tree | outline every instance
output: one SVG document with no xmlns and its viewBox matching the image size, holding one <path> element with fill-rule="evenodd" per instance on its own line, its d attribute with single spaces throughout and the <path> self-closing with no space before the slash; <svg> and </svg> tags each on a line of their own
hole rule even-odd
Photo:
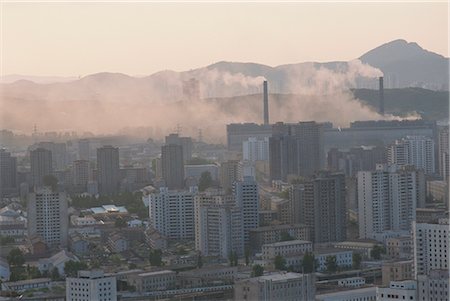
<svg viewBox="0 0 450 301">
<path fill-rule="evenodd" d="M 360 269 L 361 267 L 361 265 L 362 257 L 360 253 L 356 253 L 356 252 L 352 254 L 353 268 L 356 269 Z"/>
<path fill-rule="evenodd" d="M 117 218 L 115 221 L 115 227 L 118 228 L 123 228 L 127 226 L 127 224 L 125 220 L 121 218 Z"/>
<path fill-rule="evenodd" d="M 325 264 L 327 272 L 332 273 L 336 272 L 337 271 L 337 267 L 336 256 L 327 256 L 326 259 Z"/>
<path fill-rule="evenodd" d="M 238 256 L 237 252 L 234 252 L 233 257 L 234 262 L 234 266 L 237 266 L 238 264 Z"/>
<path fill-rule="evenodd" d="M 154 266 L 162 266 L 162 251 L 159 249 L 154 249 L 156 250 L 151 250 L 149 254 L 149 260 L 151 265 Z"/>
<path fill-rule="evenodd" d="M 213 186 L 213 180 L 210 172 L 208 171 L 206 171 L 202 173 L 200 177 L 198 187 L 199 191 L 204 191 L 208 188 Z"/>
<path fill-rule="evenodd" d="M 78 271 L 87 269 L 88 267 L 86 263 L 85 262 L 70 260 L 71 261 L 67 261 L 64 266 L 64 272 L 66 275 L 67 276 L 72 277 L 76 277 L 78 272 Z"/>
<path fill-rule="evenodd" d="M 22 251 L 18 248 L 13 248 L 9 253 L 7 257 L 8 264 L 11 266 L 16 266 L 14 267 L 22 266 L 25 262 L 25 260 Z"/>
<path fill-rule="evenodd" d="M 288 232 L 282 232 L 280 235 L 280 241 L 290 241 L 295 240 L 295 238 L 291 236 Z"/>
<path fill-rule="evenodd" d="M 370 253 L 372 258 L 376 260 L 380 260 L 382 254 L 385 254 L 385 250 L 383 246 L 375 245 L 372 249 Z"/>
<path fill-rule="evenodd" d="M 252 272 L 251 276 L 253 277 L 257 277 L 262 276 L 264 272 L 264 268 L 260 265 L 257 264 L 252 267 Z"/>
<path fill-rule="evenodd" d="M 286 270 L 286 261 L 282 256 L 278 255 L 277 255 L 274 260 L 274 263 L 275 269 L 282 270 Z"/>
<path fill-rule="evenodd" d="M 54 267 L 51 272 L 51 278 L 53 281 L 60 280 L 61 277 L 59 272 L 58 268 Z"/>
<path fill-rule="evenodd" d="M 308 252 L 308 253 L 305 254 L 302 261 L 302 268 L 304 273 L 311 273 L 315 272 L 315 258 L 313 254 Z"/>
<path fill-rule="evenodd" d="M 122 257 L 121 258 L 120 254 L 114 254 L 110 256 L 110 259 L 112 263 L 116 266 L 120 266 L 121 265 Z"/>
<path fill-rule="evenodd" d="M 245 251 L 245 262 L 246 266 L 248 266 L 250 261 L 250 252 L 249 248 L 246 248 Z"/>
</svg>

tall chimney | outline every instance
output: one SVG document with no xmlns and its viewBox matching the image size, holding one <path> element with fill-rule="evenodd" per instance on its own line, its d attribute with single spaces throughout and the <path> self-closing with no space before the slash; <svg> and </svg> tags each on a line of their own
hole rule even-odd
<svg viewBox="0 0 450 301">
<path fill-rule="evenodd" d="M 269 124 L 269 117 L 268 100 L 268 85 L 267 81 L 264 81 L 263 84 L 263 97 L 264 115 L 264 123 L 265 125 Z"/>
<path fill-rule="evenodd" d="M 379 77 L 379 113 L 382 115 L 384 115 L 384 90 L 383 77 Z"/>
</svg>

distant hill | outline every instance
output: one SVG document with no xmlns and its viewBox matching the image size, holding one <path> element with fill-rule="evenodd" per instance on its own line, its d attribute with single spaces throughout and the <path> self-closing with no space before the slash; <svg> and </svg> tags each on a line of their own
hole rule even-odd
<svg viewBox="0 0 450 301">
<path fill-rule="evenodd" d="M 436 90 L 449 90 L 449 59 L 435 53 L 425 50 L 416 43 L 399 39 L 389 42 L 367 52 L 360 57 L 361 61 L 379 69 L 383 72 L 388 83 L 395 87 L 421 87 Z"/>
<path fill-rule="evenodd" d="M 385 109 L 386 113 L 390 113 L 396 115 L 403 116 L 405 113 L 415 111 L 421 115 L 423 119 L 439 120 L 448 119 L 449 109 L 449 91 L 435 91 L 419 88 L 404 88 L 402 89 L 385 89 L 384 93 L 385 103 Z M 359 99 L 364 103 L 377 110 L 379 105 L 379 94 L 377 90 L 361 89 L 352 90 L 355 97 Z"/>
</svg>

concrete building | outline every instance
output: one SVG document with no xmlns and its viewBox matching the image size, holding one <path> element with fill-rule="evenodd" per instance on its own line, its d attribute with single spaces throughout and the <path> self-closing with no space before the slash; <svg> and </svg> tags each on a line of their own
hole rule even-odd
<svg viewBox="0 0 450 301">
<path fill-rule="evenodd" d="M 315 122 L 300 122 L 297 124 L 285 124 L 280 122 L 273 125 L 273 131 L 272 136 L 269 140 L 269 153 L 270 175 L 270 180 L 287 180 L 288 176 L 310 176 L 324 167 L 324 159 L 325 161 L 323 138 L 323 126 Z"/>
<path fill-rule="evenodd" d="M 185 176 L 184 171 L 183 148 L 180 144 L 168 144 L 161 147 L 161 166 L 162 176 L 165 182 L 165 186 L 172 190 L 175 189 L 183 189 Z"/>
<path fill-rule="evenodd" d="M 376 287 L 366 287 L 362 288 L 347 290 L 341 290 L 333 292 L 316 295 L 316 301 L 376 301 Z"/>
<path fill-rule="evenodd" d="M 85 160 L 89 161 L 90 159 L 91 154 L 90 151 L 90 140 L 88 139 L 81 139 L 79 140 L 78 141 L 78 159 L 81 160 Z"/>
<path fill-rule="evenodd" d="M 396 142 L 388 147 L 387 158 L 388 164 L 395 164 L 399 166 L 412 165 L 418 169 L 422 169 L 427 174 L 435 174 L 435 151 L 434 140 L 431 138 L 423 136 L 408 136 L 400 140 L 396 140 Z"/>
<path fill-rule="evenodd" d="M 111 146 L 104 146 L 97 149 L 97 174 L 98 190 L 100 195 L 113 195 L 119 193 L 120 183 L 119 151 L 119 149 Z"/>
<path fill-rule="evenodd" d="M 60 171 L 65 170 L 69 162 L 67 150 L 67 147 L 65 143 L 44 142 L 40 142 L 30 147 L 32 149 L 42 148 L 48 150 L 52 153 L 52 167 L 54 171 Z"/>
<path fill-rule="evenodd" d="M 432 223 L 430 224 L 436 223 L 440 220 L 439 219 L 448 217 L 448 211 L 447 209 L 427 208 L 417 208 L 416 211 L 416 222 L 419 223 Z"/>
<path fill-rule="evenodd" d="M 297 240 L 310 241 L 310 232 L 308 227 L 302 224 L 290 224 L 286 225 L 277 225 L 260 227 L 249 230 L 250 244 L 253 252 L 260 252 L 263 244 L 268 244 L 275 243 L 281 241 L 282 234 L 287 234 Z"/>
<path fill-rule="evenodd" d="M 241 280 L 236 283 L 234 289 L 234 300 L 263 300 L 272 301 L 281 300 L 285 301 L 310 300 L 314 300 L 315 296 L 314 279 L 314 274 L 283 273 L 275 273 L 258 277 Z"/>
<path fill-rule="evenodd" d="M 200 251 L 203 256 L 218 256 L 224 258 L 228 258 L 229 254 L 235 252 L 239 256 L 244 256 L 244 238 L 242 213 L 240 208 L 236 205 L 232 196 L 218 195 L 212 195 L 203 194 L 195 196 L 194 202 L 195 212 L 195 242 L 196 250 Z"/>
<path fill-rule="evenodd" d="M 449 127 L 448 125 L 439 129 L 438 138 L 438 155 L 439 173 L 441 177 L 445 180 L 448 180 L 449 176 Z"/>
<path fill-rule="evenodd" d="M 352 148 L 348 151 L 341 151 L 336 148 L 329 150 L 327 154 L 328 170 L 336 172 L 340 171 L 344 173 L 348 177 L 355 177 L 358 171 L 373 170 L 376 168 L 376 164 L 387 163 L 386 156 L 386 148 L 379 146 L 371 148 L 366 148 L 360 147 Z"/>
<path fill-rule="evenodd" d="M 183 160 L 184 163 L 188 163 L 192 158 L 192 153 L 193 147 L 192 138 L 190 137 L 180 137 L 179 134 L 171 134 L 165 137 L 165 144 L 168 145 L 172 144 L 174 145 L 178 145 L 182 146 Z"/>
<path fill-rule="evenodd" d="M 73 174 L 72 178 L 73 180 L 73 186 L 74 184 L 76 190 L 83 192 L 87 191 L 87 186 L 89 182 L 91 179 L 91 175 L 90 170 L 89 161 L 85 160 L 77 160 L 73 162 L 72 172 Z"/>
<path fill-rule="evenodd" d="M 48 175 L 53 175 L 52 155 L 52 151 L 42 148 L 37 148 L 37 149 L 30 151 L 31 175 L 32 186 L 36 188 L 43 186 L 43 178 Z"/>
<path fill-rule="evenodd" d="M 291 195 L 292 201 L 292 205 L 293 221 L 304 224 L 309 227 L 311 240 L 316 243 L 335 242 L 344 241 L 346 238 L 346 206 L 345 179 L 344 174 L 340 173 L 321 172 L 303 183 L 299 185 L 294 185 Z"/>
<path fill-rule="evenodd" d="M 77 277 L 70 277 L 66 278 L 66 301 L 117 301 L 117 295 L 116 278 L 112 276 L 107 276 L 100 270 L 93 270 L 91 271 L 79 271 Z"/>
<path fill-rule="evenodd" d="M 264 244 L 262 247 L 262 260 L 273 260 L 277 256 L 279 256 L 286 257 L 284 256 L 303 254 L 303 253 L 312 252 L 312 242 L 308 241 L 298 240 L 293 240 L 289 241 L 278 242 L 269 244 Z"/>
<path fill-rule="evenodd" d="M 219 179 L 219 169 L 218 165 L 214 164 L 203 164 L 201 165 L 185 165 L 184 167 L 185 173 L 185 177 L 188 178 L 193 178 L 197 181 L 199 180 L 203 172 L 209 172 L 213 181 L 218 181 Z"/>
<path fill-rule="evenodd" d="M 412 250 L 413 244 L 411 236 L 407 235 L 409 236 L 404 236 L 388 238 L 386 241 L 386 254 L 390 257 L 396 259 L 407 259 L 412 258 L 413 253 Z"/>
<path fill-rule="evenodd" d="M 251 137 L 244 141 L 242 147 L 243 153 L 243 160 L 251 162 L 260 161 L 269 161 L 269 137 L 265 137 L 261 139 L 255 137 Z"/>
<path fill-rule="evenodd" d="M 269 123 L 268 125 L 262 124 L 261 125 L 253 123 L 245 123 L 243 124 L 229 124 L 226 126 L 227 134 L 227 146 L 229 151 L 241 152 L 242 148 L 243 142 L 253 137 L 257 139 L 264 139 L 272 136 L 272 127 Z"/>
<path fill-rule="evenodd" d="M 236 160 L 229 160 L 231 161 L 222 162 L 220 168 L 220 185 L 226 192 L 231 191 L 233 186 L 234 182 L 243 180 L 242 179 L 242 164 L 240 161 Z"/>
<path fill-rule="evenodd" d="M 178 191 L 174 190 L 170 190 L 166 187 L 162 187 L 158 192 L 154 192 L 148 195 L 149 201 L 149 213 L 150 225 L 162 235 L 170 239 L 193 239 L 195 231 L 194 220 L 194 197 L 197 192 L 196 187 L 192 187 L 188 190 Z"/>
<path fill-rule="evenodd" d="M 426 182 L 427 188 L 427 196 L 431 196 L 435 201 L 439 201 L 446 205 L 447 208 L 449 208 L 449 188 L 448 181 L 432 180 L 433 181 L 428 181 Z"/>
<path fill-rule="evenodd" d="M 319 248 L 315 249 L 313 253 L 318 265 L 317 264 L 316 270 L 320 272 L 321 271 L 326 271 L 327 267 L 326 266 L 327 258 L 332 256 L 336 258 L 336 263 L 337 267 L 342 268 L 348 268 L 352 267 L 353 263 L 353 250 L 346 250 L 335 248 Z"/>
<path fill-rule="evenodd" d="M 49 247 L 66 247 L 68 243 L 68 201 L 65 193 L 52 191 L 49 187 L 43 187 L 30 194 L 27 208 L 28 216 L 28 233 L 29 237 L 40 236 Z"/>
<path fill-rule="evenodd" d="M 413 260 L 405 260 L 403 261 L 389 261 L 383 262 L 382 267 L 382 282 L 383 286 L 388 286 L 391 281 L 399 281 L 403 280 L 414 279 L 413 264 Z"/>
<path fill-rule="evenodd" d="M 17 171 L 17 161 L 16 157 L 11 156 L 11 154 L 3 149 L 0 149 L 0 198 L 7 196 L 13 196 L 17 194 L 19 189 Z"/>
<path fill-rule="evenodd" d="M 391 281 L 388 287 L 377 287 L 377 301 L 391 301 L 402 300 L 417 301 L 417 295 L 416 288 L 417 290 L 417 285 L 415 280 L 404 280 L 402 281 Z"/>
<path fill-rule="evenodd" d="M 177 273 L 175 271 L 165 270 L 160 271 L 148 272 L 132 275 L 130 275 L 129 280 L 129 284 L 135 286 L 138 293 L 148 292 L 169 290 L 170 289 L 175 289 L 176 285 L 176 277 Z"/>
<path fill-rule="evenodd" d="M 259 227 L 259 199 L 258 184 L 253 178 L 249 177 L 245 177 L 242 181 L 235 182 L 233 185 L 233 193 L 237 207 L 239 207 L 241 211 L 242 215 L 244 239 L 244 244 L 248 244 L 250 239 L 250 230 Z"/>
<path fill-rule="evenodd" d="M 422 301 L 448 301 L 450 296 L 450 288 L 449 269 L 438 269 L 430 271 L 429 275 L 417 275 L 417 294 L 418 292 L 417 300 Z"/>
<path fill-rule="evenodd" d="M 449 269 L 449 260 L 448 253 L 449 255 L 450 233 L 448 219 L 442 219 L 437 223 L 413 223 L 414 263 L 416 280 L 418 275 L 429 275 L 432 269 L 433 270 Z"/>
<path fill-rule="evenodd" d="M 358 190 L 358 211 L 359 237 L 373 239 L 377 233 L 382 233 L 387 230 L 400 231 L 410 231 L 412 222 L 415 218 L 417 204 L 421 204 L 423 197 L 423 179 L 418 177 L 418 173 L 415 169 L 405 168 L 400 169 L 395 165 L 378 165 L 376 171 L 364 171 L 358 172 L 357 184 Z"/>
</svg>

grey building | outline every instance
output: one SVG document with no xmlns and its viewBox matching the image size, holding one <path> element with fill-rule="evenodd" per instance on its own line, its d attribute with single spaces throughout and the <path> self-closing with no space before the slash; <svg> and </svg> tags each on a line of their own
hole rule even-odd
<svg viewBox="0 0 450 301">
<path fill-rule="evenodd" d="M 345 177 L 343 173 L 321 172 L 310 179 L 305 181 L 301 184 L 295 185 L 292 192 L 293 222 L 304 224 L 310 229 L 310 237 L 312 241 L 316 243 L 335 242 L 344 241 L 346 238 L 346 203 L 345 198 L 346 194 L 345 185 Z"/>
<path fill-rule="evenodd" d="M 48 175 L 53 175 L 52 154 L 50 150 L 42 148 L 38 148 L 30 152 L 31 172 L 31 176 L 32 186 L 39 187 L 43 185 L 43 178 Z"/>
<path fill-rule="evenodd" d="M 11 156 L 11 154 L 3 149 L 1 149 L 0 152 L 0 198 L 5 196 L 17 194 L 18 190 L 17 164 L 16 157 Z"/>
<path fill-rule="evenodd" d="M 99 194 L 102 195 L 110 195 L 119 193 L 120 181 L 119 152 L 119 149 L 111 146 L 104 146 L 97 149 L 97 178 Z"/>
<path fill-rule="evenodd" d="M 68 201 L 65 193 L 53 191 L 48 187 L 43 187 L 38 189 L 34 192 L 29 194 L 29 200 L 27 208 L 28 220 L 28 233 L 29 237 L 40 236 L 49 247 L 67 247 L 68 241 Z"/>
<path fill-rule="evenodd" d="M 175 189 L 182 189 L 184 186 L 184 170 L 183 149 L 181 145 L 175 144 L 169 144 L 162 146 L 161 157 L 162 172 L 162 176 L 165 182 L 165 186 L 169 188 L 170 190 Z"/>
<path fill-rule="evenodd" d="M 324 167 L 324 157 L 323 125 L 312 121 L 314 122 L 300 122 L 296 124 L 285 124 L 281 122 L 273 125 L 272 137 L 269 140 L 269 154 L 270 176 L 271 180 L 285 180 L 290 176 L 310 176 Z"/>
<path fill-rule="evenodd" d="M 165 137 L 165 144 L 167 145 L 171 144 L 180 145 L 182 146 L 183 154 L 183 160 L 185 163 L 189 162 L 192 158 L 192 153 L 193 145 L 191 137 L 180 137 L 179 134 L 169 134 L 171 135 Z"/>
<path fill-rule="evenodd" d="M 234 183 L 233 188 L 233 193 L 235 198 L 236 204 L 241 210 L 242 215 L 244 238 L 244 243 L 247 244 L 249 243 L 249 236 L 250 230 L 259 227 L 259 199 L 258 186 L 256 181 L 251 177 L 244 177 L 243 181 L 238 181 Z"/>
</svg>

